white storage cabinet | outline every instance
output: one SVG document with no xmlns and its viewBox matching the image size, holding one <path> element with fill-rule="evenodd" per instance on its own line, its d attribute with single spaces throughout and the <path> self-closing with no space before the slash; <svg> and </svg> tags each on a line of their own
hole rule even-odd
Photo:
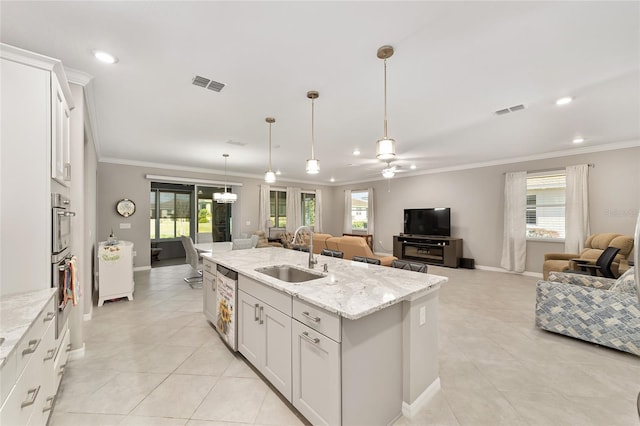
<svg viewBox="0 0 640 426">
<path fill-rule="evenodd" d="M 270 382 L 287 400 L 291 400 L 291 296 L 273 289 L 244 276 L 239 274 L 238 281 L 238 349 Z"/>
<path fill-rule="evenodd" d="M 129 301 L 133 300 L 134 287 L 133 270 L 133 243 L 128 241 L 120 241 L 115 245 L 105 245 L 106 242 L 101 242 L 98 249 L 99 267 L 99 297 L 98 306 L 102 306 L 105 300 L 109 300 L 123 297 L 127 297 Z"/>
<path fill-rule="evenodd" d="M 210 258 L 203 258 L 203 311 L 207 319 L 215 326 L 217 321 L 216 314 L 216 281 L 215 277 L 216 271 L 216 265 Z"/>
</svg>

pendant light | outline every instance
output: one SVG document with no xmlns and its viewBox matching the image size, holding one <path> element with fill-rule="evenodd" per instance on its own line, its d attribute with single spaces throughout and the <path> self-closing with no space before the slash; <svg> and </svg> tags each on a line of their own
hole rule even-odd
<svg viewBox="0 0 640 426">
<path fill-rule="evenodd" d="M 394 51 L 392 46 L 385 45 L 379 48 L 377 52 L 377 57 L 384 60 L 384 134 L 383 138 L 378 140 L 376 146 L 376 156 L 378 159 L 387 161 L 396 158 L 395 145 L 395 140 L 387 137 L 387 59 L 393 55 Z"/>
<path fill-rule="evenodd" d="M 319 93 L 316 91 L 307 91 L 307 96 L 311 101 L 312 108 L 311 109 L 311 158 L 306 161 L 306 174 L 318 174 L 320 170 L 319 160 L 315 159 L 314 154 L 314 100 L 319 97 Z"/>
<path fill-rule="evenodd" d="M 225 181 L 224 192 L 220 193 L 214 193 L 214 200 L 218 203 L 224 204 L 234 203 L 237 199 L 237 194 L 231 192 L 227 192 L 227 159 L 229 156 L 229 154 L 223 154 L 225 161 Z"/>
<path fill-rule="evenodd" d="M 271 117 L 267 117 L 265 120 L 269 125 L 269 161 L 268 166 L 269 164 L 268 170 L 265 174 L 265 178 L 264 178 L 266 183 L 276 183 L 276 174 L 272 171 L 271 152 L 272 145 L 271 142 L 271 131 L 272 125 L 275 121 L 275 118 Z"/>
</svg>

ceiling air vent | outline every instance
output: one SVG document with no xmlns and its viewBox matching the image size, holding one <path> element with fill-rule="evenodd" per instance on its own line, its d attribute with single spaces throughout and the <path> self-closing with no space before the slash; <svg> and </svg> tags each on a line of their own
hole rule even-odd
<svg viewBox="0 0 640 426">
<path fill-rule="evenodd" d="M 518 105 L 512 106 L 507 108 L 501 109 L 494 112 L 497 115 L 502 115 L 521 110 L 525 109 L 525 107 L 522 103 Z"/>
<path fill-rule="evenodd" d="M 199 76 L 195 76 L 192 81 L 193 84 L 197 86 L 209 89 L 214 91 L 219 92 L 225 87 L 225 84 L 208 79 L 204 77 Z"/>
</svg>

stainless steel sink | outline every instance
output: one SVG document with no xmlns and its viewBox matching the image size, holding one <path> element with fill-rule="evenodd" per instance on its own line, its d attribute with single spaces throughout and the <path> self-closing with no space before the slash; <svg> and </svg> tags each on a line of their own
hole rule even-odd
<svg viewBox="0 0 640 426">
<path fill-rule="evenodd" d="M 312 272 L 289 265 L 276 265 L 272 266 L 254 269 L 257 272 L 262 273 L 283 281 L 293 283 L 305 282 L 316 279 L 323 278 L 323 274 Z"/>
</svg>

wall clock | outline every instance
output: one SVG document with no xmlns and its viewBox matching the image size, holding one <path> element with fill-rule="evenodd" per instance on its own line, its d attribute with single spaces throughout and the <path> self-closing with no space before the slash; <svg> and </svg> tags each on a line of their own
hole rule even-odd
<svg viewBox="0 0 640 426">
<path fill-rule="evenodd" d="M 135 204 L 134 202 L 126 198 L 119 201 L 118 202 L 116 206 L 117 213 L 124 217 L 128 217 L 134 214 L 135 210 Z"/>
</svg>

